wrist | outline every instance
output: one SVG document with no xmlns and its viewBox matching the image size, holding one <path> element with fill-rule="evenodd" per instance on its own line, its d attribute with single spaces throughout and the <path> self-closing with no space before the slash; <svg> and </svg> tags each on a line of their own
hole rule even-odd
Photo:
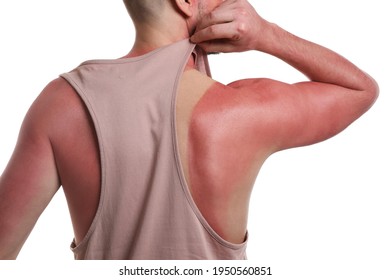
<svg viewBox="0 0 390 280">
<path fill-rule="evenodd" d="M 281 35 L 280 34 L 284 30 L 277 25 L 277 24 L 265 21 L 267 22 L 263 23 L 260 32 L 257 37 L 257 41 L 255 46 L 255 50 L 262 52 L 267 53 L 272 55 L 278 47 Z"/>
<path fill-rule="evenodd" d="M 280 59 L 288 63 L 296 68 L 300 68 L 300 64 L 307 59 L 307 52 L 311 49 L 308 47 L 313 45 L 313 44 L 288 32 L 276 24 L 270 22 L 264 32 L 264 39 L 261 34 L 259 41 L 260 40 L 257 50 L 271 55 Z M 310 51 L 313 53 L 313 50 Z"/>
</svg>

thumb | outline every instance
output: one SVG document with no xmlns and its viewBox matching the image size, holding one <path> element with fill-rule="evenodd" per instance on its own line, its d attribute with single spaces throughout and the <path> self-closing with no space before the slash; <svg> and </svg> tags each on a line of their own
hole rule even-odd
<svg viewBox="0 0 390 280">
<path fill-rule="evenodd" d="M 209 54 L 226 53 L 235 52 L 234 46 L 226 42 L 227 40 L 220 39 L 222 40 L 214 40 L 198 43 L 200 44 L 196 44 L 201 47 L 205 52 Z"/>
</svg>

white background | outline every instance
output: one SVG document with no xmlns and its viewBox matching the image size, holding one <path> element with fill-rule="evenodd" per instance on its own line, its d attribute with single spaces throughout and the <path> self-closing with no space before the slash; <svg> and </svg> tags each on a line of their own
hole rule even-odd
<svg viewBox="0 0 390 280">
<path fill-rule="evenodd" d="M 388 32 L 389 22 L 383 0 L 361 1 L 332 0 L 324 1 L 296 0 L 254 0 L 250 1 L 262 16 L 297 35 L 326 46 L 342 54 L 374 77 L 379 83 L 381 90 L 380 98 L 371 110 L 341 134 L 327 141 L 313 146 L 285 151 L 271 157 L 264 166 L 256 183 L 250 208 L 248 258 L 258 265 L 273 266 L 274 279 L 390 279 L 390 207 L 389 150 L 390 136 L 389 130 L 390 110 L 388 68 L 390 62 Z M 134 37 L 133 28 L 121 1 L 83 0 L 54 1 L 50 0 L 20 1 L 0 1 L 0 173 L 4 169 L 13 150 L 21 122 L 30 105 L 46 84 L 61 73 L 69 71 L 85 60 L 95 58 L 115 58 L 125 55 L 130 50 Z M 39 264 L 60 263 L 74 258 L 68 247 L 73 235 L 64 195 L 61 189 L 41 217 L 19 256 L 19 260 Z M 301 81 L 305 77 L 277 59 L 261 53 L 248 52 L 241 54 L 218 55 L 209 58 L 214 78 L 222 82 L 251 77 L 267 77 L 289 82 Z"/>
</svg>

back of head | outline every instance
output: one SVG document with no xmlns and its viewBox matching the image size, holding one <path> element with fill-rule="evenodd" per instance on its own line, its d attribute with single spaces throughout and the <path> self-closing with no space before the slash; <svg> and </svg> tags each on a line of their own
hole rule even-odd
<svg viewBox="0 0 390 280">
<path fill-rule="evenodd" d="M 130 15 L 135 22 L 147 22 L 151 20 L 156 18 L 161 12 L 164 7 L 165 3 L 168 0 L 123 0 L 126 7 Z"/>
<path fill-rule="evenodd" d="M 188 38 L 191 33 L 195 30 L 196 20 L 195 11 L 198 6 L 194 5 L 195 1 L 183 0 L 123 0 L 126 7 L 131 17 L 135 27 L 137 36 L 135 44 L 148 41 L 150 45 L 155 46 L 162 43 L 156 41 L 162 41 L 165 37 L 165 41 L 169 40 L 173 42 L 181 39 Z"/>
</svg>

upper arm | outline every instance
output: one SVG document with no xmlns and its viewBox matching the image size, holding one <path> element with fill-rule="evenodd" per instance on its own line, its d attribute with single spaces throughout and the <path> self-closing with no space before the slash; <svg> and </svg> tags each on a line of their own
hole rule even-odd
<svg viewBox="0 0 390 280">
<path fill-rule="evenodd" d="M 253 127 L 252 136 L 259 138 L 260 143 L 270 149 L 270 153 L 289 148 L 313 144 L 329 138 L 340 132 L 365 112 L 372 104 L 376 97 L 369 92 L 350 89 L 331 84 L 312 82 L 304 82 L 291 85 L 268 79 L 249 79 L 235 82 L 229 85 L 244 94 L 253 102 L 248 111 Z"/>
<path fill-rule="evenodd" d="M 17 255 L 40 215 L 58 189 L 60 184 L 57 173 L 55 161 L 49 137 L 49 131 L 51 128 L 50 109 L 50 96 L 56 88 L 56 81 L 47 87 L 33 104 L 27 114 L 23 122 L 15 149 L 11 158 L 5 170 L 0 178 L 0 259 L 5 258 L 16 258 Z"/>
</svg>

